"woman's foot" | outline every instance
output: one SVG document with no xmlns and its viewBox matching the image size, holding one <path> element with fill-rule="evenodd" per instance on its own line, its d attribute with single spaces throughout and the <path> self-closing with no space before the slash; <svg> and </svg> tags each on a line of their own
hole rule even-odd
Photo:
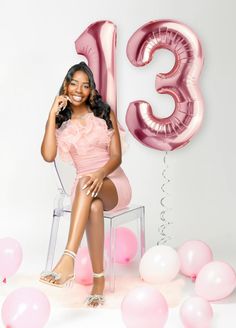
<svg viewBox="0 0 236 328">
<path fill-rule="evenodd" d="M 103 295 L 103 291 L 105 286 L 105 277 L 103 276 L 99 277 L 94 277 L 93 280 L 93 287 L 90 294 L 91 296 L 94 295 Z M 97 307 L 100 303 L 99 299 L 97 298 L 93 298 L 95 299 L 91 299 L 91 300 L 87 305 L 91 307 Z"/>
<path fill-rule="evenodd" d="M 40 279 L 55 285 L 63 285 L 67 280 L 72 278 L 74 275 L 74 262 L 75 256 L 74 258 L 73 254 L 68 254 L 68 251 L 65 251 L 60 260 L 53 270 L 53 273 L 59 274 L 60 278 L 56 279 L 54 274 L 51 274 L 45 275 Z"/>
</svg>

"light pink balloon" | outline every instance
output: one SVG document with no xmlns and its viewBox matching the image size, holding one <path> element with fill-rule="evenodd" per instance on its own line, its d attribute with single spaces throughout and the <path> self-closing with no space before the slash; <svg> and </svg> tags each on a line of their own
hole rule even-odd
<svg viewBox="0 0 236 328">
<path fill-rule="evenodd" d="M 192 297 L 188 299 L 181 305 L 180 310 L 180 315 L 182 322 L 186 328 L 210 328 L 213 316 L 213 311 L 211 306 L 208 301 L 200 297 Z"/>
<path fill-rule="evenodd" d="M 139 266 L 139 270 L 141 278 L 145 281 L 149 283 L 160 284 L 167 283 L 173 280 L 177 275 L 179 273 L 180 263 L 179 257 L 175 249 L 169 246 L 163 245 L 158 245 L 152 247 L 146 251 L 141 260 Z"/>
<path fill-rule="evenodd" d="M 173 114 L 166 118 L 159 118 L 154 115 L 150 104 L 144 100 L 137 100 L 129 104 L 126 116 L 126 123 L 132 135 L 140 142 L 146 146 L 159 150 L 173 150 L 185 146 L 200 128 L 203 117 L 203 102 L 201 93 L 198 84 L 198 80 L 203 64 L 203 57 L 201 44 L 196 35 L 189 27 L 180 22 L 172 20 L 153 20 L 140 27 L 130 38 L 127 47 L 127 56 L 132 64 L 139 67 L 146 65 L 151 62 L 154 52 L 158 49 L 162 48 L 170 50 L 175 55 L 175 64 L 169 73 L 160 73 L 156 75 L 156 89 L 158 93 L 171 95 L 175 102 L 175 108 Z M 151 84 L 147 89 L 152 88 Z"/>
<path fill-rule="evenodd" d="M 205 243 L 199 240 L 191 240 L 182 244 L 178 249 L 178 253 L 180 260 L 181 265 L 180 269 L 181 273 L 182 273 L 187 276 L 192 278 L 192 280 L 195 280 L 197 275 L 203 266 L 212 261 L 213 259 L 213 255 L 211 250 L 209 246 Z"/>
<path fill-rule="evenodd" d="M 22 249 L 20 243 L 16 240 L 12 238 L 8 237 L 0 239 L 0 276 L 4 281 L 5 282 L 7 277 L 14 275 L 18 269 L 22 261 Z"/>
<path fill-rule="evenodd" d="M 141 286 L 133 289 L 125 296 L 121 304 L 122 318 L 127 328 L 163 328 L 168 318 L 168 306 L 166 301 L 163 295 L 157 290 L 149 286 Z"/>
<path fill-rule="evenodd" d="M 92 272 L 93 272 L 91 261 L 88 249 L 87 247 L 80 247 L 77 253 L 77 255 L 75 263 L 75 278 L 76 282 L 77 282 L 84 285 L 91 285 L 93 282 Z"/>
<path fill-rule="evenodd" d="M 2 318 L 5 326 L 13 328 L 40 328 L 44 326 L 48 320 L 50 313 L 50 304 L 45 294 L 39 290 L 35 288 L 29 287 L 23 287 L 15 290 L 8 295 L 3 304 L 2 309 Z"/>
<path fill-rule="evenodd" d="M 116 233 L 115 260 L 116 263 L 125 264 L 129 263 L 132 259 L 136 256 L 138 248 L 138 244 L 136 236 L 130 229 L 124 227 L 123 227 L 116 228 L 115 233 Z M 110 253 L 110 248 L 109 233 L 105 238 L 105 246 L 108 256 Z"/>
<path fill-rule="evenodd" d="M 196 294 L 210 301 L 214 301 L 222 299 L 228 296 L 232 293 L 236 286 L 236 274 L 234 269 L 228 264 L 224 262 L 218 261 L 212 261 L 204 266 L 200 271 L 196 278 L 195 287 Z"/>
</svg>

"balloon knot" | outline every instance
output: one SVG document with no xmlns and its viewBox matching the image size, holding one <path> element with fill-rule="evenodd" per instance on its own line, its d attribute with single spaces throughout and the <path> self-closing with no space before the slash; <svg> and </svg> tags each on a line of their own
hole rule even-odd
<svg viewBox="0 0 236 328">
<path fill-rule="evenodd" d="M 195 275 L 191 276 L 192 283 L 193 281 L 194 283 L 196 279 L 196 275 Z"/>
<path fill-rule="evenodd" d="M 5 283 L 7 282 L 5 277 L 2 282 Z"/>
</svg>

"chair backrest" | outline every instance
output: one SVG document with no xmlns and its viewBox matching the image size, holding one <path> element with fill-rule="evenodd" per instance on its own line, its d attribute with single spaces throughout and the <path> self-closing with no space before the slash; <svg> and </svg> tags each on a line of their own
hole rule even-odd
<svg viewBox="0 0 236 328">
<path fill-rule="evenodd" d="M 59 190 L 63 191 L 65 194 L 70 195 L 70 194 L 74 180 L 76 175 L 76 171 L 73 165 L 64 162 L 57 156 L 53 163 L 53 169 L 56 179 L 57 186 Z"/>
</svg>

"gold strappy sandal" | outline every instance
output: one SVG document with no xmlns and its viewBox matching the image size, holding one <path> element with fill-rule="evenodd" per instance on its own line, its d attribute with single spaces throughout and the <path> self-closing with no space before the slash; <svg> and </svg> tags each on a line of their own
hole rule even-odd
<svg viewBox="0 0 236 328">
<path fill-rule="evenodd" d="M 95 300 L 98 303 L 97 306 L 102 305 L 104 304 L 105 300 L 105 299 L 103 295 L 95 294 L 90 294 L 85 300 L 84 304 L 88 306 L 90 306 Z M 102 277 L 104 276 L 104 272 L 100 272 L 102 273 L 93 273 L 93 277 L 98 278 Z"/>
<path fill-rule="evenodd" d="M 40 274 L 40 278 L 39 281 L 49 285 L 62 288 L 63 287 L 71 287 L 73 284 L 75 277 L 75 273 L 72 274 L 67 277 L 66 281 L 62 284 L 60 284 L 46 280 L 43 278 L 50 276 L 56 281 L 60 280 L 62 275 L 63 274 L 52 271 L 44 271 Z M 72 257 L 75 261 L 76 257 L 76 253 L 75 253 L 72 251 L 65 249 L 64 253 L 62 254 Z"/>
</svg>

